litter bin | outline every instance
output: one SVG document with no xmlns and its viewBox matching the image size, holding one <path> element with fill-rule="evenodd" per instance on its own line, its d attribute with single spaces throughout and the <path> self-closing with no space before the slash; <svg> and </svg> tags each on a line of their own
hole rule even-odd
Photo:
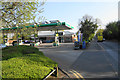
<svg viewBox="0 0 120 80">
<path fill-rule="evenodd" d="M 84 40 L 82 44 L 82 49 L 85 49 L 86 48 L 86 44 Z"/>
<path fill-rule="evenodd" d="M 74 43 L 74 48 L 75 50 L 79 49 L 79 43 L 80 42 L 76 41 Z"/>
</svg>

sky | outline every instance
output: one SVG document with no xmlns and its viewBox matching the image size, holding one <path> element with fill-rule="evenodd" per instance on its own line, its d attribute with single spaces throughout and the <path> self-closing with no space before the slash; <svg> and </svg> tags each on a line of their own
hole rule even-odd
<svg viewBox="0 0 120 80">
<path fill-rule="evenodd" d="M 73 26 L 77 28 L 78 25 L 78 21 L 80 18 L 81 20 L 84 15 L 89 15 L 94 17 L 92 18 L 97 18 L 101 20 L 101 27 L 99 28 L 105 28 L 105 24 L 106 25 L 110 22 L 117 21 L 118 19 L 118 1 L 120 0 L 68 0 L 70 1 L 66 0 L 48 0 L 43 7 L 44 8 L 44 12 L 39 16 L 44 16 L 48 21 L 53 20 L 60 20 L 62 22 L 66 22 Z"/>
</svg>

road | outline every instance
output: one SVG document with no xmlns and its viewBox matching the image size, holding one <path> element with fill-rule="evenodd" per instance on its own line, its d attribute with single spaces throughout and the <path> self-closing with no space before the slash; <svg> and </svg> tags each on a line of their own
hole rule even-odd
<svg viewBox="0 0 120 80">
<path fill-rule="evenodd" d="M 88 48 L 83 50 L 74 50 L 73 48 L 74 44 L 72 43 L 62 43 L 60 47 L 52 47 L 40 48 L 40 51 L 43 51 L 46 56 L 57 62 L 59 67 L 65 71 L 71 78 L 82 78 L 84 80 L 88 78 L 116 78 L 118 77 L 118 47 L 119 47 L 117 42 L 103 41 L 105 42 L 98 42 L 95 40 L 93 40 L 90 44 Z M 116 79 L 112 79 L 114 80 Z"/>
</svg>

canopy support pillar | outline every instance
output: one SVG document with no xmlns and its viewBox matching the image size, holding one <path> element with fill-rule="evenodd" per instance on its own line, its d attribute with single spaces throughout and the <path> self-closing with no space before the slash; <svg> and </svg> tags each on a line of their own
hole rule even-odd
<svg viewBox="0 0 120 80">
<path fill-rule="evenodd" d="M 3 44 L 5 44 L 4 35 L 4 30 L 2 30 L 2 32 Z"/>
</svg>

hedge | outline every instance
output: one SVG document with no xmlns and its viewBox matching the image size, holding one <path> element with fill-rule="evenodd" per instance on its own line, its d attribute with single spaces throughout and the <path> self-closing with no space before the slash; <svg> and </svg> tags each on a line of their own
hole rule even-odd
<svg viewBox="0 0 120 80">
<path fill-rule="evenodd" d="M 2 60 L 3 58 L 2 63 L 2 78 L 37 78 L 42 79 L 47 75 L 48 75 L 50 71 L 54 69 L 54 67 L 57 67 L 57 63 L 48 58 L 49 57 L 44 56 L 44 54 L 37 49 L 37 48 L 29 46 L 10 46 L 12 47 L 7 47 L 3 49 L 2 58 L 3 56 Z"/>
</svg>

